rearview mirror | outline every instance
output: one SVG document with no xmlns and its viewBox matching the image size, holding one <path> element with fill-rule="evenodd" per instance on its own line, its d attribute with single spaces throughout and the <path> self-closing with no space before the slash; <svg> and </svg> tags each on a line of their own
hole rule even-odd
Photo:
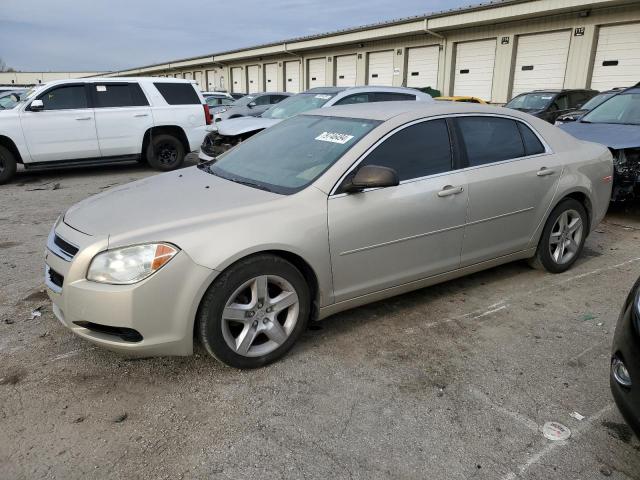
<svg viewBox="0 0 640 480">
<path fill-rule="evenodd" d="M 44 109 L 44 105 L 42 100 L 38 99 L 35 99 L 30 105 L 29 109 L 32 111 L 40 111 Z"/>
<path fill-rule="evenodd" d="M 350 193 L 358 192 L 371 188 L 384 188 L 399 185 L 399 178 L 397 173 L 394 169 L 386 167 L 374 165 L 369 165 L 359 168 L 355 174 L 344 186 L 343 190 Z"/>
</svg>

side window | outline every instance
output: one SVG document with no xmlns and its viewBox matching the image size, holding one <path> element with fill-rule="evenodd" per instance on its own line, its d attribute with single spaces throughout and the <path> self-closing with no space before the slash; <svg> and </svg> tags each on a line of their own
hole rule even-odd
<svg viewBox="0 0 640 480">
<path fill-rule="evenodd" d="M 191 83 L 166 83 L 158 82 L 153 84 L 161 94 L 167 103 L 171 105 L 178 105 L 201 104 L 200 100 L 196 91 Z"/>
<path fill-rule="evenodd" d="M 569 99 L 567 94 L 563 94 L 558 96 L 554 102 L 554 105 L 556 105 L 558 110 L 565 110 L 569 108 Z"/>
<path fill-rule="evenodd" d="M 98 84 L 92 86 L 94 89 L 95 108 L 123 107 L 140 106 L 147 106 L 148 102 L 141 89 L 138 84 L 107 84 L 102 85 Z"/>
<path fill-rule="evenodd" d="M 274 104 L 278 103 L 286 98 L 287 98 L 287 96 L 279 95 L 271 95 L 270 98 L 271 104 Z"/>
<path fill-rule="evenodd" d="M 401 93 L 387 92 L 376 92 L 371 94 L 373 98 L 369 101 L 375 102 L 396 101 L 416 101 L 416 96 L 414 95 Z"/>
<path fill-rule="evenodd" d="M 88 108 L 88 104 L 85 87 L 84 85 L 75 85 L 71 86 L 63 86 L 52 89 L 37 98 L 43 101 L 44 110 L 54 110 L 79 109 Z"/>
<path fill-rule="evenodd" d="M 456 120 L 468 161 L 469 166 L 476 166 L 525 156 L 523 142 L 518 127 L 514 120 L 503 118 L 483 116 L 484 117 L 461 117 Z"/>
<path fill-rule="evenodd" d="M 368 155 L 360 165 L 374 165 L 383 166 L 395 169 L 399 176 L 400 181 L 427 176 L 448 171 L 452 169 L 452 157 L 448 129 L 445 120 L 432 120 L 419 123 L 402 129 L 387 139 Z"/>
<path fill-rule="evenodd" d="M 351 104 L 366 103 L 370 102 L 370 94 L 364 93 L 351 95 L 337 101 L 334 105 L 344 105 Z"/>
<path fill-rule="evenodd" d="M 529 127 L 524 124 L 520 122 L 516 122 L 521 134 L 523 143 L 524 143 L 525 155 L 535 155 L 545 153 L 545 148 L 536 135 L 532 131 Z"/>
<path fill-rule="evenodd" d="M 254 101 L 258 106 L 269 105 L 270 103 L 270 96 L 268 95 L 262 95 L 254 100 Z"/>
</svg>

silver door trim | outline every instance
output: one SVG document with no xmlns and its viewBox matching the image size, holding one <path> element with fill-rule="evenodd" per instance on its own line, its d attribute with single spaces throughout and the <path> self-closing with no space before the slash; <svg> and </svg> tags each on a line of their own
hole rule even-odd
<svg viewBox="0 0 640 480">
<path fill-rule="evenodd" d="M 533 210 L 536 208 L 534 207 L 528 207 L 526 208 L 494 216 L 471 222 L 466 223 L 466 226 L 471 226 L 490 221 L 518 214 Z"/>
<path fill-rule="evenodd" d="M 418 181 L 439 176 L 468 171 L 475 169 L 512 162 L 525 160 L 553 154 L 555 153 L 547 142 L 529 122 L 518 117 L 501 114 L 475 113 L 461 113 L 457 114 L 447 114 L 413 120 L 397 127 L 380 138 L 371 146 L 348 168 L 334 185 L 329 194 L 329 198 L 335 198 L 347 195 L 349 193 L 341 193 L 337 194 L 336 191 L 348 174 L 350 174 L 360 163 L 366 159 L 369 154 L 383 142 L 396 133 L 404 129 L 419 123 L 442 119 L 462 117 L 475 117 L 480 116 L 502 118 L 520 122 L 529 127 L 542 144 L 545 149 L 544 153 L 508 159 L 490 163 L 442 172 L 435 174 L 405 180 L 400 182 L 401 185 L 407 183 Z M 365 189 L 362 193 L 376 189 Z"/>
</svg>

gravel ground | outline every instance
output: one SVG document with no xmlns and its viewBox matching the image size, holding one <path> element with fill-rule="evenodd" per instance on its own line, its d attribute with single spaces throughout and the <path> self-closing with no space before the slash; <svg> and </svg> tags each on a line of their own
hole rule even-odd
<svg viewBox="0 0 640 480">
<path fill-rule="evenodd" d="M 530 269 L 524 262 L 515 263 L 337 315 L 309 330 L 283 361 L 257 371 L 237 371 L 218 364 L 200 349 L 194 357 L 130 360 L 95 347 L 67 332 L 54 318 L 42 284 L 43 250 L 48 232 L 59 214 L 77 201 L 112 186 L 155 174 L 140 165 L 38 173 L 21 172 L 12 184 L 0 187 L 0 479 L 170 478 L 225 479 L 557 479 L 640 479 L 640 445 L 616 410 L 608 389 L 608 366 L 611 338 L 621 303 L 640 271 L 640 212 L 633 210 L 615 210 L 587 241 L 585 254 L 569 273 L 553 275 Z M 572 436 L 567 442 L 549 442 L 539 430 L 546 421 L 558 421 L 571 428 Z M 582 421 L 569 416 L 573 411 L 585 416 Z M 42 316 L 30 318 L 37 307 Z"/>
</svg>

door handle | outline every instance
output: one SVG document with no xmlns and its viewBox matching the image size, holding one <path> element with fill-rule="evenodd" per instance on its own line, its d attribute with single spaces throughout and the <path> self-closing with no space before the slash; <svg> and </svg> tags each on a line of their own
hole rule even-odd
<svg viewBox="0 0 640 480">
<path fill-rule="evenodd" d="M 449 185 L 446 185 L 437 195 L 440 197 L 445 197 L 462 193 L 465 189 L 461 186 L 457 187 Z"/>
<path fill-rule="evenodd" d="M 537 172 L 537 176 L 542 177 L 551 175 L 555 174 L 555 170 L 548 169 L 547 167 L 543 167 Z"/>
<path fill-rule="evenodd" d="M 149 115 L 147 114 L 135 114 L 134 117 L 137 118 L 142 117 L 146 117 Z"/>
<path fill-rule="evenodd" d="M 91 117 L 76 117 L 75 119 L 78 121 L 92 120 L 91 119 Z"/>
</svg>

